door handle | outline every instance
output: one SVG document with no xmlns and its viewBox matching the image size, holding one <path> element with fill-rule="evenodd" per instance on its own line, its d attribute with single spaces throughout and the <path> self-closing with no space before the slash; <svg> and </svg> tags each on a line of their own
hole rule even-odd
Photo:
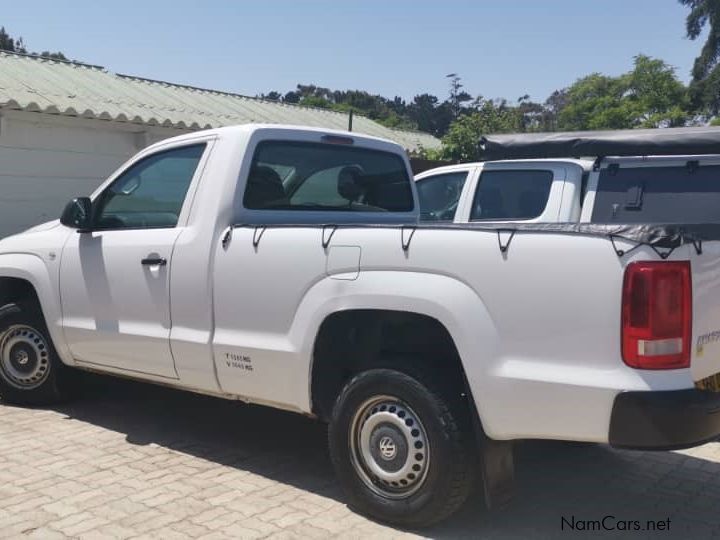
<svg viewBox="0 0 720 540">
<path fill-rule="evenodd" d="M 163 257 L 148 257 L 141 260 L 141 265 L 156 266 L 163 266 L 167 264 L 167 259 Z"/>
</svg>

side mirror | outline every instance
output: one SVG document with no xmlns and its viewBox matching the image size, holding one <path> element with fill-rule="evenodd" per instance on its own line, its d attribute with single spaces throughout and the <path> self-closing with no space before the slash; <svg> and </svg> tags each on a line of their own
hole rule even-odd
<svg viewBox="0 0 720 540">
<path fill-rule="evenodd" d="M 66 206 L 61 216 L 60 221 L 63 225 L 76 229 L 81 232 L 89 230 L 91 225 L 91 200 L 87 197 L 78 197 L 70 201 Z"/>
</svg>

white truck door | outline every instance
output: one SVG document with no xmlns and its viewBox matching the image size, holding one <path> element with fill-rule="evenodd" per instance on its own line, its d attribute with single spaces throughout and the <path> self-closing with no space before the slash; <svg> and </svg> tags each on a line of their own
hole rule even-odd
<svg viewBox="0 0 720 540">
<path fill-rule="evenodd" d="M 71 352 L 77 362 L 176 379 L 169 339 L 171 325 L 169 303 L 169 280 L 173 246 L 182 229 L 178 224 L 189 187 L 198 170 L 206 145 L 202 143 L 176 147 L 149 155 L 136 162 L 117 177 L 93 202 L 93 231 L 72 235 L 63 250 L 60 274 L 60 286 L 64 332 Z"/>
</svg>

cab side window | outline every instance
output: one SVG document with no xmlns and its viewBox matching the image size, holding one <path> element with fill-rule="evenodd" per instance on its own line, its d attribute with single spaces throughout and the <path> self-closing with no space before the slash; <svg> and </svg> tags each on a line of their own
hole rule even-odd
<svg viewBox="0 0 720 540">
<path fill-rule="evenodd" d="M 436 175 L 419 180 L 416 183 L 420 207 L 420 221 L 448 222 L 453 221 L 464 185 L 468 175 L 467 171 L 456 172 Z"/>
<path fill-rule="evenodd" d="M 553 179 L 553 172 L 545 170 L 488 170 L 483 172 L 480 178 L 473 203 L 470 217 L 471 221 L 492 220 L 522 220 L 538 218 L 544 211 L 548 201 Z"/>
<path fill-rule="evenodd" d="M 134 164 L 118 177 L 100 196 L 95 203 L 95 229 L 105 229 L 171 228 L 176 226 L 190 184 L 205 149 L 205 143 L 172 149 L 151 155 Z"/>
</svg>

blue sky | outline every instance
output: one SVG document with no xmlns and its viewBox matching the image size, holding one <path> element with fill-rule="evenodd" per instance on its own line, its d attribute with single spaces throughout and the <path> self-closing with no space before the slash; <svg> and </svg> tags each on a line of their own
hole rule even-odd
<svg viewBox="0 0 720 540">
<path fill-rule="evenodd" d="M 339 89 L 361 89 L 391 97 L 397 95 L 410 99 L 417 93 L 447 94 L 446 73 L 458 72 L 470 94 L 513 99 L 528 92 L 534 100 L 543 100 L 552 92 L 595 70 L 614 75 L 630 69 L 633 56 L 639 53 L 661 58 L 677 68 L 679 77 L 687 82 L 692 62 L 702 44 L 684 39 L 685 8 L 676 0 L 430 0 L 276 0 L 254 1 L 188 0 L 62 1 L 35 0 L 22 2 L 3 2 L 0 21 L 13 36 L 21 35 L 32 50 L 60 49 L 72 58 L 104 66 L 111 71 L 252 95 L 275 89 L 284 92 L 303 82 Z"/>
</svg>

